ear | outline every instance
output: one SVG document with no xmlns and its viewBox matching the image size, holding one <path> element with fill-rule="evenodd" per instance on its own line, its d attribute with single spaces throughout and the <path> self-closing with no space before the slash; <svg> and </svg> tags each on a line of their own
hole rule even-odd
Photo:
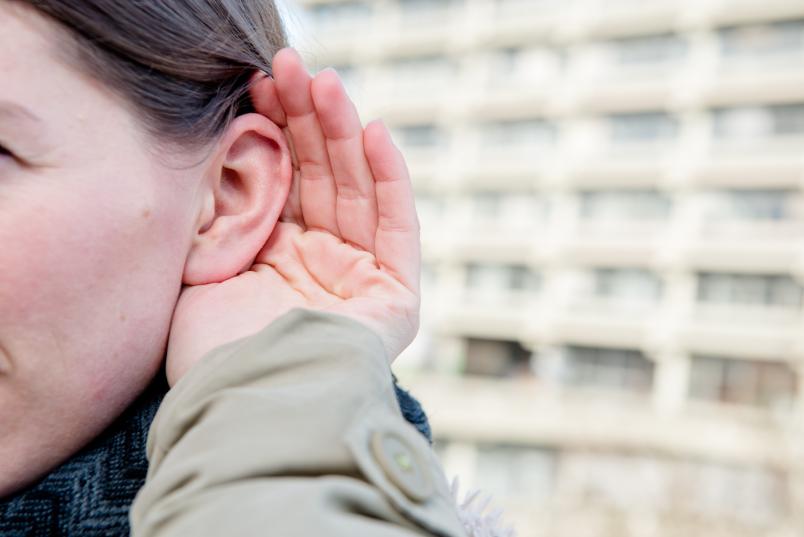
<svg viewBox="0 0 804 537">
<path fill-rule="evenodd" d="M 267 241 L 281 214 L 287 199 L 292 177 L 291 159 L 285 136 L 276 124 L 260 114 L 250 113 L 235 118 L 228 127 L 208 159 L 209 164 L 204 168 L 200 210 L 193 239 L 184 268 L 183 283 L 187 285 L 199 285 L 223 281 L 249 269 L 255 257 Z"/>
</svg>

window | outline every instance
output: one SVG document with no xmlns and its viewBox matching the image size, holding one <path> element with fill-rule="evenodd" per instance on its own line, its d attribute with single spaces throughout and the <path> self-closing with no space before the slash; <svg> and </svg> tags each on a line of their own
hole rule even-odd
<svg viewBox="0 0 804 537">
<path fill-rule="evenodd" d="M 439 55 L 433 56 L 425 56 L 396 59 L 386 64 L 396 81 L 406 87 L 432 84 L 446 81 L 455 74 L 456 68 L 455 63 L 444 57 Z"/>
<path fill-rule="evenodd" d="M 612 140 L 616 143 L 625 143 L 659 141 L 666 141 L 675 138 L 678 132 L 678 124 L 676 119 L 663 112 L 640 112 L 636 113 L 615 114 L 608 117 Z"/>
<path fill-rule="evenodd" d="M 354 97 L 356 91 L 359 91 L 359 86 L 360 82 L 359 71 L 354 65 L 350 64 L 340 64 L 331 66 L 338 74 L 351 97 Z"/>
<path fill-rule="evenodd" d="M 434 148 L 440 146 L 445 143 L 446 137 L 441 129 L 434 125 L 430 124 L 421 124 L 419 125 L 413 125 L 401 126 L 394 129 L 395 136 L 399 141 L 401 145 L 407 148 L 426 148 L 430 147 Z"/>
<path fill-rule="evenodd" d="M 418 75 L 423 71 L 429 71 L 450 74 L 450 71 L 455 68 L 455 64 L 443 55 L 436 54 L 434 55 L 428 55 L 396 58 L 389 61 L 388 66 L 399 73 L 409 75 Z"/>
<path fill-rule="evenodd" d="M 781 137 L 793 135 L 798 136 L 804 135 L 804 103 L 762 106 L 721 108 L 713 110 L 713 134 L 716 139 L 737 140 L 753 140 L 765 137 Z"/>
<path fill-rule="evenodd" d="M 673 34 L 663 34 L 659 35 L 633 37 L 618 39 L 610 43 L 617 62 L 624 65 L 631 65 L 642 64 L 653 65 L 678 60 L 686 53 L 687 43 L 680 36 Z"/>
<path fill-rule="evenodd" d="M 514 75 L 519 71 L 521 62 L 522 62 L 524 49 L 517 47 L 510 47 L 508 48 L 500 49 L 496 55 L 495 69 L 499 75 L 510 77 Z"/>
<path fill-rule="evenodd" d="M 496 91 L 509 91 L 517 88 L 524 90 L 543 83 L 556 77 L 562 68 L 561 59 L 562 49 L 549 48 L 536 46 L 532 47 L 522 47 L 518 46 L 496 49 L 490 52 L 487 76 L 488 84 Z"/>
<path fill-rule="evenodd" d="M 588 347 L 571 345 L 566 348 L 564 372 L 565 383 L 572 385 L 587 386 L 641 392 L 646 392 L 650 390 L 653 376 L 654 365 L 637 350 Z"/>
<path fill-rule="evenodd" d="M 726 57 L 765 57 L 782 54 L 801 52 L 804 48 L 804 20 L 790 20 L 767 24 L 725 27 L 718 32 L 722 54 Z"/>
<path fill-rule="evenodd" d="M 667 461 L 662 458 L 646 455 L 599 451 L 572 451 L 562 454 L 562 483 L 566 483 L 567 489 L 565 493 L 583 500 L 589 507 L 606 505 L 621 511 L 651 513 L 666 509 L 671 500 L 672 490 L 670 481 L 673 473 Z"/>
<path fill-rule="evenodd" d="M 503 229 L 514 229 L 521 230 L 532 229 L 533 225 L 545 221 L 547 210 L 546 200 L 531 191 L 504 191 L 483 189 L 474 191 L 467 195 L 465 202 L 468 209 L 466 213 L 468 228 L 484 233 L 489 232 L 499 232 Z"/>
<path fill-rule="evenodd" d="M 770 361 L 753 361 L 710 356 L 693 356 L 689 389 L 690 397 L 694 399 L 727 403 L 788 409 L 792 405 L 797 389 L 797 378 L 790 366 L 786 363 Z"/>
<path fill-rule="evenodd" d="M 757 466 L 743 466 L 705 461 L 691 461 L 677 468 L 677 473 L 686 477 L 693 486 L 687 488 L 688 494 L 678 495 L 679 502 L 690 512 L 713 518 L 727 518 L 755 525 L 772 525 L 778 522 L 780 518 L 787 516 L 789 501 L 789 485 L 783 472 L 776 469 Z"/>
<path fill-rule="evenodd" d="M 736 304 L 778 306 L 793 308 L 799 307 L 801 303 L 802 288 L 791 276 L 779 274 L 744 274 L 701 272 L 698 276 L 697 296 L 699 301 L 707 303 Z"/>
<path fill-rule="evenodd" d="M 520 344 L 514 341 L 468 338 L 466 344 L 466 357 L 464 373 L 468 375 L 475 375 L 497 377 L 514 377 L 529 376 L 533 374 L 533 370 L 531 366 L 531 353 Z"/>
<path fill-rule="evenodd" d="M 422 288 L 430 289 L 434 289 L 437 283 L 438 279 L 438 274 L 436 266 L 431 262 L 423 262 L 421 268 L 421 284 Z"/>
<path fill-rule="evenodd" d="M 774 105 L 769 107 L 771 115 L 773 119 L 773 134 L 781 136 L 786 135 L 797 135 L 804 134 L 804 104 L 785 104 L 783 105 Z"/>
<path fill-rule="evenodd" d="M 347 27 L 354 27 L 367 24 L 372 12 L 370 4 L 358 1 L 352 2 L 326 3 L 313 5 L 310 12 L 315 23 L 319 28 L 329 30 L 335 30 Z"/>
<path fill-rule="evenodd" d="M 507 291 L 522 291 L 535 289 L 539 283 L 537 275 L 527 265 L 511 265 L 487 263 L 469 263 L 467 267 L 466 285 L 468 289 L 474 292 L 503 293 Z"/>
<path fill-rule="evenodd" d="M 657 301 L 661 295 L 662 282 L 655 274 L 645 269 L 631 268 L 596 268 L 594 272 L 594 292 L 596 296 L 621 301 Z"/>
<path fill-rule="evenodd" d="M 454 0 L 398 0 L 400 8 L 404 10 L 424 10 L 432 8 L 443 8 L 451 6 L 454 2 Z"/>
<path fill-rule="evenodd" d="M 496 88 L 504 88 L 509 89 L 512 84 L 517 84 L 520 78 L 523 78 L 532 71 L 528 65 L 525 49 L 518 47 L 510 47 L 497 50 L 491 55 L 490 60 L 488 76 L 489 83 Z"/>
<path fill-rule="evenodd" d="M 462 3 L 462 0 L 398 0 L 398 4 L 403 18 L 411 22 L 415 22 L 429 24 L 441 22 L 446 22 L 448 14 L 451 8 Z"/>
<path fill-rule="evenodd" d="M 673 513 L 686 520 L 697 516 L 716 523 L 746 523 L 760 527 L 778 524 L 781 518 L 787 516 L 790 503 L 789 486 L 784 471 L 769 467 L 729 464 L 704 460 L 688 460 L 650 455 L 614 453 L 598 451 L 566 451 L 561 454 L 561 481 L 567 488 L 562 492 L 569 497 L 581 498 L 591 508 L 600 505 L 612 507 L 620 512 L 658 513 Z"/>
<path fill-rule="evenodd" d="M 552 497 L 556 479 L 557 453 L 551 449 L 500 444 L 479 444 L 477 450 L 477 487 L 496 497 L 526 497 L 530 501 L 546 501 Z"/>
<path fill-rule="evenodd" d="M 415 204 L 422 226 L 432 223 L 434 224 L 439 222 L 444 213 L 445 207 L 444 198 L 435 194 L 429 193 L 417 193 L 415 196 Z"/>
<path fill-rule="evenodd" d="M 556 137 L 556 129 L 554 125 L 544 120 L 534 119 L 518 120 L 487 122 L 481 126 L 482 143 L 497 147 L 516 146 L 542 146 L 554 144 Z"/>
<path fill-rule="evenodd" d="M 785 220 L 793 217 L 795 211 L 793 205 L 796 190 L 788 189 L 731 189 L 714 192 L 710 195 L 710 205 L 707 217 L 711 219 L 775 220 Z"/>
<path fill-rule="evenodd" d="M 538 277 L 529 267 L 522 265 L 515 265 L 510 267 L 510 288 L 514 290 L 529 290 L 538 286 Z"/>
<path fill-rule="evenodd" d="M 580 209 L 582 218 L 593 220 L 629 220 L 638 219 L 642 220 L 659 219 L 664 219 L 668 217 L 671 209 L 671 201 L 667 195 L 656 190 L 642 189 L 625 190 L 613 189 L 604 191 L 590 190 L 580 192 L 581 199 Z"/>
<path fill-rule="evenodd" d="M 541 196 L 531 192 L 522 191 L 520 192 L 511 192 L 506 195 L 503 201 L 504 205 L 503 214 L 503 224 L 510 224 L 514 226 L 524 227 L 528 227 L 535 223 L 545 222 L 549 209 L 547 200 Z"/>
<path fill-rule="evenodd" d="M 472 194 L 473 214 L 480 219 L 485 220 L 498 218 L 501 214 L 502 203 L 503 199 L 503 194 L 498 191 L 479 191 Z"/>
</svg>

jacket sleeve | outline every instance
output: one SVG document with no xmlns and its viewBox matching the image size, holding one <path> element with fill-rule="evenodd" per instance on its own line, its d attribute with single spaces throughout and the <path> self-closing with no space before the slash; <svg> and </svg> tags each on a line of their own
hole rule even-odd
<svg viewBox="0 0 804 537">
<path fill-rule="evenodd" d="M 380 337 L 366 325 L 342 315 L 295 307 L 256 334 L 212 350 L 168 393 L 150 428 L 147 449 L 149 465 L 148 475 L 129 512 L 133 537 L 224 536 L 392 536 L 437 535 L 447 537 L 466 537 L 442 468 L 424 436 L 403 418 L 394 391 L 390 367 Z"/>
</svg>

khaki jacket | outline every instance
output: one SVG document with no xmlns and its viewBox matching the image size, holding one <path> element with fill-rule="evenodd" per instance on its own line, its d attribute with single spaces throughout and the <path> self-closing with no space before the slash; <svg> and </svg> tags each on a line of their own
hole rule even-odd
<svg viewBox="0 0 804 537">
<path fill-rule="evenodd" d="M 147 446 L 150 471 L 129 512 L 133 537 L 215 536 L 349 536 L 398 537 L 428 535 L 467 537 L 440 463 L 424 437 L 401 415 L 383 345 L 378 335 L 362 323 L 338 314 L 295 307 L 258 333 L 212 350 L 168 393 L 151 426 Z"/>
</svg>

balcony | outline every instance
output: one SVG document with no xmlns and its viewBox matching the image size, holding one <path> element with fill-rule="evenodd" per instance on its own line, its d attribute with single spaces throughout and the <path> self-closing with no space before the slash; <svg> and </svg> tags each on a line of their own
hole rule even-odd
<svg viewBox="0 0 804 537">
<path fill-rule="evenodd" d="M 637 321 L 640 326 L 649 319 L 657 314 L 660 307 L 658 300 L 647 297 L 640 299 L 633 299 L 587 295 L 574 298 L 568 305 L 568 315 L 576 319 L 584 319 L 598 321 L 608 319 L 626 323 Z"/>
<path fill-rule="evenodd" d="M 602 220 L 582 219 L 577 224 L 566 244 L 565 251 L 569 258 L 580 264 L 607 265 L 615 261 L 619 264 L 634 264 L 643 266 L 650 265 L 653 261 L 663 237 L 669 228 L 669 221 L 652 219 L 648 220 Z"/>
<path fill-rule="evenodd" d="M 683 38 L 672 34 L 660 34 L 650 36 L 619 38 L 600 43 L 588 44 L 575 55 L 568 79 L 568 87 L 574 91 L 575 106 L 582 111 L 590 113 L 607 113 L 665 109 L 670 105 L 677 89 L 683 81 L 683 65 L 687 51 L 686 43 Z"/>
<path fill-rule="evenodd" d="M 378 71 L 372 81 L 371 93 L 376 96 L 382 96 L 381 101 L 376 99 L 376 105 L 380 112 L 391 117 L 400 116 L 410 121 L 414 118 L 432 121 L 437 112 L 443 108 L 445 100 L 453 94 L 455 89 L 455 78 L 457 67 L 451 60 L 437 56 L 421 56 L 409 58 L 388 60 Z"/>
<path fill-rule="evenodd" d="M 651 326 L 655 319 L 648 314 L 638 315 L 629 315 L 613 314 L 614 306 L 609 310 L 604 310 L 608 305 L 599 303 L 583 305 L 571 304 L 567 311 L 559 313 L 552 318 L 552 322 L 549 328 L 552 335 L 556 340 L 579 345 L 585 345 L 609 347 L 622 347 L 639 348 L 650 334 Z M 659 310 L 647 308 L 646 313 L 657 312 Z"/>
<path fill-rule="evenodd" d="M 655 0 L 648 2 L 637 0 L 613 0 L 608 2 L 597 4 L 598 10 L 588 9 L 586 15 L 582 35 L 596 38 L 627 35 L 634 33 L 634 29 L 639 29 L 640 34 L 649 33 L 658 33 L 672 30 L 679 25 L 682 11 L 679 7 L 679 2 L 671 0 Z"/>
<path fill-rule="evenodd" d="M 685 413 L 670 417 L 655 414 L 649 398 L 637 395 L 585 389 L 552 389 L 536 378 L 503 380 L 474 377 L 420 375 L 412 373 L 406 378 L 401 379 L 423 404 L 424 408 L 439 408 L 430 418 L 431 424 L 441 437 L 477 441 L 515 441 L 526 445 L 561 446 L 565 449 L 595 449 L 661 453 L 673 456 L 690 457 L 747 463 L 768 463 L 772 461 L 784 468 L 792 463 L 777 447 L 785 443 L 785 431 L 765 413 L 757 413 L 751 418 L 724 405 L 715 406 L 712 413 L 702 416 Z"/>
<path fill-rule="evenodd" d="M 451 28 L 459 26 L 465 15 L 462 1 L 436 0 L 402 0 L 397 6 L 384 13 L 382 40 L 379 47 L 389 56 L 404 56 L 444 52 L 451 39 Z"/>
<path fill-rule="evenodd" d="M 355 39 L 356 35 L 364 34 L 366 28 L 370 28 L 377 14 L 371 3 L 361 1 L 315 2 L 304 0 L 305 10 L 307 17 L 312 24 L 313 40 L 311 35 L 305 35 L 304 39 L 310 42 L 306 45 L 317 48 L 316 60 L 323 56 L 330 63 L 350 58 L 354 50 L 359 50 L 361 43 Z"/>
<path fill-rule="evenodd" d="M 704 354 L 713 354 L 758 359 L 773 358 L 787 360 L 794 359 L 795 348 L 801 328 L 801 314 L 799 309 L 782 307 L 737 305 L 733 304 L 696 304 L 692 318 L 681 327 L 679 334 L 679 340 L 683 346 L 693 352 Z"/>
<path fill-rule="evenodd" d="M 726 2 L 708 2 L 709 19 L 710 25 L 721 26 L 729 24 L 738 24 L 748 22 L 752 23 L 762 19 L 771 21 L 781 19 L 804 16 L 804 3 L 800 0 L 730 0 Z"/>
<path fill-rule="evenodd" d="M 801 236 L 800 231 L 793 224 L 787 225 L 783 223 L 770 223 L 764 226 L 744 225 L 731 227 L 726 224 L 706 224 L 704 229 L 709 231 L 705 236 L 695 239 L 684 245 L 681 255 L 687 265 L 705 270 L 724 271 L 736 270 L 750 272 L 786 272 L 793 271 L 800 259 L 800 254 L 794 245 L 798 242 L 791 237 Z M 733 232 L 741 228 L 747 233 L 743 236 L 735 235 L 711 234 L 712 230 Z M 774 229 L 784 234 L 780 237 L 770 236 Z M 786 241 L 785 234 L 791 238 Z"/>
<path fill-rule="evenodd" d="M 479 28 L 479 42 L 493 46 L 509 46 L 514 44 L 529 43 L 551 40 L 557 27 L 562 19 L 562 3 L 556 0 L 501 0 L 497 3 L 493 19 Z"/>
<path fill-rule="evenodd" d="M 744 144 L 742 148 L 722 145 L 712 151 L 706 160 L 691 173 L 690 182 L 703 186 L 755 188 L 799 188 L 804 167 L 798 151 L 767 153 L 756 149 L 756 145 L 761 147 L 764 143 L 757 143 L 754 147 Z"/>
<path fill-rule="evenodd" d="M 799 322 L 801 314 L 798 308 L 787 306 L 732 304 L 708 304 L 698 303 L 695 308 L 694 315 L 695 321 L 702 324 L 734 326 L 736 324 L 762 325 L 761 330 L 769 330 L 773 332 L 789 328 Z"/>
<path fill-rule="evenodd" d="M 701 236 L 704 241 L 732 243 L 737 241 L 741 244 L 756 242 L 767 243 L 778 243 L 789 248 L 792 242 L 804 238 L 804 221 L 753 220 L 741 219 L 706 221 L 702 223 Z"/>
<path fill-rule="evenodd" d="M 461 293 L 448 304 L 442 307 L 441 317 L 435 322 L 435 330 L 441 335 L 454 335 L 463 337 L 496 338 L 517 340 L 521 338 L 525 330 L 529 312 L 538 307 L 538 298 L 534 292 L 524 293 L 522 291 L 478 290 L 469 289 Z"/>
</svg>

